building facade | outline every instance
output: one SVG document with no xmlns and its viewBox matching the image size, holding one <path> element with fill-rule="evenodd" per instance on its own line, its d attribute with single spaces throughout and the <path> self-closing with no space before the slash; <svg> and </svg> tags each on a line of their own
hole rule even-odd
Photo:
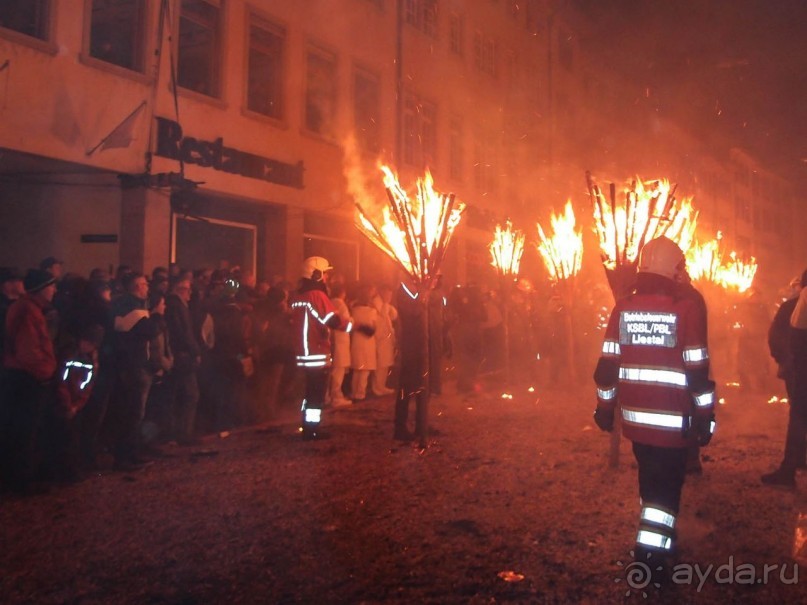
<svg viewBox="0 0 807 605">
<path fill-rule="evenodd" d="M 187 268 L 214 266 L 225 260 L 263 278 L 296 276 L 301 259 L 313 253 L 328 257 L 348 279 L 392 277 L 393 267 L 353 226 L 354 204 L 377 205 L 385 200 L 378 163 L 392 165 L 407 188 L 429 168 L 438 189 L 453 192 L 470 207 L 445 266 L 450 280 L 464 281 L 491 271 L 485 248 L 495 223 L 510 216 L 528 232 L 572 196 L 579 209 L 587 209 L 584 172 L 589 169 L 617 176 L 649 169 L 647 140 L 664 137 L 668 154 L 652 161 L 663 175 L 708 192 L 704 155 L 673 128 L 655 122 L 649 108 L 618 112 L 637 92 L 581 55 L 571 22 L 547 0 L 122 0 L 5 0 L 0 13 L 0 264 L 26 267 L 51 254 L 66 261 L 67 270 L 85 274 L 92 268 L 127 264 L 146 271 L 173 261 Z M 711 202 L 717 215 L 746 193 L 731 191 Z M 735 174 L 733 158 L 716 159 L 710 174 Z"/>
</svg>

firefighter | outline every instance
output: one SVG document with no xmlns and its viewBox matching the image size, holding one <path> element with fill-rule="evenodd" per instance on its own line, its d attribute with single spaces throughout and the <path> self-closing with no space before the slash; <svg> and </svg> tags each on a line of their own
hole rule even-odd
<svg viewBox="0 0 807 605">
<path fill-rule="evenodd" d="M 633 442 L 633 451 L 637 461 L 641 509 L 634 557 L 653 570 L 662 569 L 659 579 L 664 579 L 674 547 L 676 522 L 686 470 L 688 448 L 695 444 L 704 446 L 711 440 L 714 428 L 714 382 L 710 380 L 705 311 L 692 297 L 681 296 L 677 284 L 684 278 L 685 258 L 679 247 L 666 237 L 659 237 L 648 242 L 641 251 L 638 264 L 638 275 L 634 293 L 618 301 L 610 316 L 601 355 L 594 375 L 598 402 L 594 420 L 600 429 L 609 432 L 613 429 L 615 409 L 620 409 L 623 434 Z"/>
<path fill-rule="evenodd" d="M 353 323 L 342 321 L 328 295 L 326 287 L 328 272 L 333 269 L 324 257 L 312 256 L 303 261 L 300 287 L 291 297 L 292 332 L 293 336 L 297 367 L 302 369 L 305 379 L 305 391 L 301 409 L 302 415 L 302 435 L 304 440 L 315 439 L 321 436 L 320 431 L 321 414 L 327 391 L 328 373 L 332 359 L 331 355 L 330 330 L 335 329 L 350 332 Z M 372 335 L 373 329 L 362 325 L 359 329 L 365 334 Z"/>
</svg>

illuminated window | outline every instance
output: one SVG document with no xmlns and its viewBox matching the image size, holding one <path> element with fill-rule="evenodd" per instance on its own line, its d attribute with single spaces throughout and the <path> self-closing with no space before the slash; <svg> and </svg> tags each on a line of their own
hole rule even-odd
<svg viewBox="0 0 807 605">
<path fill-rule="evenodd" d="M 336 102 L 336 60 L 334 55 L 315 49 L 309 49 L 307 56 L 306 92 L 305 103 L 305 128 L 310 131 L 331 138 L 335 136 Z"/>
<path fill-rule="evenodd" d="M 92 0 L 91 8 L 89 44 L 89 54 L 94 58 L 135 71 L 143 71 L 143 64 L 145 0 Z"/>
<path fill-rule="evenodd" d="M 212 0 L 182 0 L 179 25 L 178 62 L 178 85 L 208 96 L 216 97 L 220 95 L 221 16 L 221 8 L 219 3 Z"/>
<path fill-rule="evenodd" d="M 48 40 L 49 34 L 50 0 L 0 0 L 0 27 L 43 40 Z"/>
<path fill-rule="evenodd" d="M 284 29 L 252 16 L 249 30 L 247 97 L 247 109 L 277 119 L 282 119 L 284 115 L 283 95 L 284 71 L 285 33 Z"/>
<path fill-rule="evenodd" d="M 354 129 L 358 145 L 366 151 L 377 152 L 380 148 L 380 85 L 378 77 L 365 71 L 357 71 L 354 76 Z"/>
<path fill-rule="evenodd" d="M 436 153 L 436 106 L 413 95 L 407 95 L 404 104 L 404 116 L 403 123 L 404 129 L 403 158 L 406 163 L 423 168 L 434 165 Z"/>
</svg>

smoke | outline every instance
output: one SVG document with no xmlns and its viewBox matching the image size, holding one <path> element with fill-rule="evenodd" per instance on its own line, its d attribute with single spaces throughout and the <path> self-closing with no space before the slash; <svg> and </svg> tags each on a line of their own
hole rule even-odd
<svg viewBox="0 0 807 605">
<path fill-rule="evenodd" d="M 351 131 L 343 141 L 343 174 L 346 180 L 347 190 L 348 195 L 352 197 L 354 203 L 359 204 L 364 208 L 373 209 L 385 203 L 386 198 L 379 185 L 382 181 L 380 170 L 368 173 L 367 166 L 381 167 L 381 160 L 377 158 L 369 163 L 359 149 L 354 135 Z"/>
</svg>

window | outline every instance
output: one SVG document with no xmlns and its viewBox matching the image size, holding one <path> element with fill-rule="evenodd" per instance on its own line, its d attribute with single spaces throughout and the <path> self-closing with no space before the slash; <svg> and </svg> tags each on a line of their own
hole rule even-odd
<svg viewBox="0 0 807 605">
<path fill-rule="evenodd" d="M 283 91 L 284 73 L 285 30 L 252 16 L 249 28 L 247 93 L 247 109 L 272 118 L 280 119 L 284 117 Z"/>
<path fill-rule="evenodd" d="M 486 136 L 477 136 L 474 142 L 474 185 L 481 193 L 496 193 L 498 186 L 498 180 L 495 171 L 496 163 L 497 145 L 495 137 L 490 135 Z"/>
<path fill-rule="evenodd" d="M 92 0 L 89 45 L 89 54 L 94 58 L 135 71 L 143 72 L 143 64 L 145 0 Z"/>
<path fill-rule="evenodd" d="M 450 49 L 452 53 L 461 56 L 463 55 L 464 38 L 463 33 L 464 28 L 463 19 L 461 15 L 452 12 L 449 19 L 449 39 Z"/>
<path fill-rule="evenodd" d="M 178 85 L 208 96 L 216 97 L 220 95 L 219 67 L 221 47 L 221 9 L 218 2 L 211 0 L 181 0 L 181 8 L 179 28 L 178 63 Z"/>
<path fill-rule="evenodd" d="M 405 22 L 410 25 L 432 37 L 437 37 L 437 0 L 406 0 L 404 10 L 404 14 Z"/>
<path fill-rule="evenodd" d="M 307 61 L 305 111 L 304 123 L 307 130 L 330 138 L 335 137 L 336 101 L 336 59 L 334 55 L 315 49 L 310 49 L 307 54 Z"/>
<path fill-rule="evenodd" d="M 491 38 L 483 36 L 480 32 L 475 32 L 474 37 L 474 63 L 476 68 L 480 71 L 495 77 L 497 72 L 496 67 L 496 41 Z"/>
<path fill-rule="evenodd" d="M 354 78 L 354 125 L 355 135 L 358 145 L 366 151 L 375 152 L 380 151 L 380 84 L 378 76 L 362 71 L 356 71 Z"/>
<path fill-rule="evenodd" d="M 0 0 L 0 27 L 43 40 L 48 40 L 49 32 L 50 0 Z"/>
<path fill-rule="evenodd" d="M 462 181 L 463 173 L 464 150 L 463 139 L 463 129 L 462 120 L 457 117 L 451 118 L 449 136 L 449 172 L 451 178 L 457 181 Z"/>
<path fill-rule="evenodd" d="M 434 164 L 436 153 L 436 107 L 432 104 L 420 99 L 413 95 L 407 95 L 404 104 L 404 116 L 403 123 L 404 129 L 403 158 L 406 163 L 424 168 Z"/>
</svg>

